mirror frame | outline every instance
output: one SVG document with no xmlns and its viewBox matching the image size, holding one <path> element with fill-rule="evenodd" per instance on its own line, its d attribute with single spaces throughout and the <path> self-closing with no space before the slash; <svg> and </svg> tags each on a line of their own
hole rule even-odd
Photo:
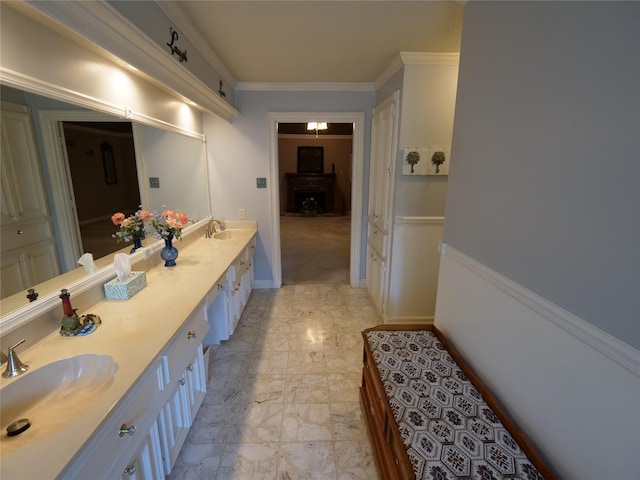
<svg viewBox="0 0 640 480">
<path fill-rule="evenodd" d="M 4 69 L 0 69 L 0 83 L 10 87 L 68 103 L 90 111 L 86 112 L 95 116 L 102 114 L 110 115 L 112 120 L 133 122 L 146 125 L 198 139 L 205 143 L 205 135 L 146 115 L 134 112 L 128 108 L 116 105 L 80 94 L 47 82 Z M 6 314 L 2 312 L 0 316 L 0 334 L 5 335 L 25 325 L 34 319 L 59 306 L 59 291 L 55 290 L 38 298 L 36 302 L 28 303 Z M 61 288 L 73 289 L 75 295 L 81 294 L 113 278 L 116 273 L 111 263 L 91 274 L 70 283 L 61 282 Z M 132 266 L 162 249 L 162 242 L 157 242 L 136 252 L 131 257 Z M 204 158 L 208 218 L 211 215 L 211 197 L 207 159 L 205 150 Z M 199 222 L 191 225 L 184 230 L 184 235 L 197 230 L 208 223 L 207 217 Z M 42 124 L 44 141 L 55 142 L 55 128 L 51 138 L 51 129 Z M 57 167 L 56 175 L 62 175 L 61 168 Z M 62 177 L 66 183 L 66 177 Z"/>
<path fill-rule="evenodd" d="M 28 303 L 0 317 L 0 333 L 4 336 L 26 324 L 33 319 L 45 314 L 55 308 L 59 308 L 60 301 L 59 296 L 59 288 L 40 297 L 34 302 Z M 74 296 L 78 296 L 97 286 L 102 285 L 116 276 L 116 272 L 112 262 L 94 272 L 77 280 L 69 282 L 61 281 L 60 288 L 65 288 L 73 292 Z M 165 244 L 160 239 L 153 243 L 138 250 L 130 255 L 131 266 L 148 259 L 154 254 L 158 254 Z M 183 237 L 186 237 L 204 227 L 208 224 L 210 218 L 206 218 L 183 229 Z M 127 246 L 123 251 L 130 250 Z M 64 273 L 58 277 L 64 277 Z"/>
</svg>

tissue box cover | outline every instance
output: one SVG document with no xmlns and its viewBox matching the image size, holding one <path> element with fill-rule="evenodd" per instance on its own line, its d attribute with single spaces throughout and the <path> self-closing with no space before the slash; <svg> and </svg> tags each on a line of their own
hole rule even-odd
<svg viewBox="0 0 640 480">
<path fill-rule="evenodd" d="M 130 298 L 147 285 L 145 272 L 131 272 L 130 276 L 121 282 L 117 277 L 114 279 L 104 284 L 104 289 L 107 300 L 126 300 Z"/>
</svg>

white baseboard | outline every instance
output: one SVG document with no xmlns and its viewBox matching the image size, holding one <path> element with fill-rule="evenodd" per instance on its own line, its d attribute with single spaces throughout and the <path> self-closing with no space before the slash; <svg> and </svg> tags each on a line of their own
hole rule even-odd
<svg viewBox="0 0 640 480">
<path fill-rule="evenodd" d="M 274 288 L 272 280 L 254 280 L 254 289 L 270 289 Z"/>
</svg>

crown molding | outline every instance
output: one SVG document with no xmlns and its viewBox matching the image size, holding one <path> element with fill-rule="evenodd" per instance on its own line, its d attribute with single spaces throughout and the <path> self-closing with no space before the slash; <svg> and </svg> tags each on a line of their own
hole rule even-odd
<svg viewBox="0 0 640 480">
<path fill-rule="evenodd" d="M 102 51 L 104 56 L 113 62 L 113 55 L 122 61 L 132 65 L 140 70 L 143 78 L 171 92 L 183 101 L 185 98 L 194 102 L 201 108 L 222 117 L 228 121 L 240 113 L 193 74 L 178 63 L 167 58 L 165 50 L 155 43 L 127 19 L 109 5 L 103 2 L 70 1 L 66 2 L 42 2 L 26 0 L 24 4 L 64 28 L 70 30 L 72 35 L 86 42 L 83 46 Z"/>
<path fill-rule="evenodd" d="M 236 86 L 236 91 L 280 91 L 319 92 L 343 92 L 347 91 L 354 92 L 371 92 L 376 91 L 372 83 L 328 82 L 238 82 Z"/>
<path fill-rule="evenodd" d="M 448 66 L 459 66 L 460 53 L 446 53 L 424 52 L 400 52 L 400 57 L 404 65 L 425 65 Z"/>
<path fill-rule="evenodd" d="M 399 52 L 374 82 L 375 89 L 377 90 L 402 68 L 406 65 L 423 65 L 446 66 L 459 66 L 460 53 L 413 52 Z"/>
<path fill-rule="evenodd" d="M 374 85 L 376 90 L 383 86 L 387 81 L 401 69 L 404 65 L 400 56 L 401 55 L 396 55 L 393 59 L 388 65 L 374 82 Z"/>
</svg>

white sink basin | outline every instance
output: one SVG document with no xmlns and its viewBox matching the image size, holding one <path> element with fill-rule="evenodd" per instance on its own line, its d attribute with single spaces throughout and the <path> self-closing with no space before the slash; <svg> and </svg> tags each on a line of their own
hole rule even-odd
<svg viewBox="0 0 640 480">
<path fill-rule="evenodd" d="M 101 355 L 85 354 L 57 361 L 27 372 L 0 390 L 0 454 L 4 455 L 53 434 L 80 415 L 93 404 L 92 400 L 98 396 L 112 384 L 118 366 L 109 355 Z M 12 423 L 25 418 L 29 420 L 30 427 L 20 434 L 13 436 L 7 436 L 7 427 Z"/>
<path fill-rule="evenodd" d="M 219 240 L 229 240 L 237 237 L 237 233 L 231 230 L 224 230 L 226 231 L 219 232 L 213 235 L 213 238 Z"/>
</svg>

